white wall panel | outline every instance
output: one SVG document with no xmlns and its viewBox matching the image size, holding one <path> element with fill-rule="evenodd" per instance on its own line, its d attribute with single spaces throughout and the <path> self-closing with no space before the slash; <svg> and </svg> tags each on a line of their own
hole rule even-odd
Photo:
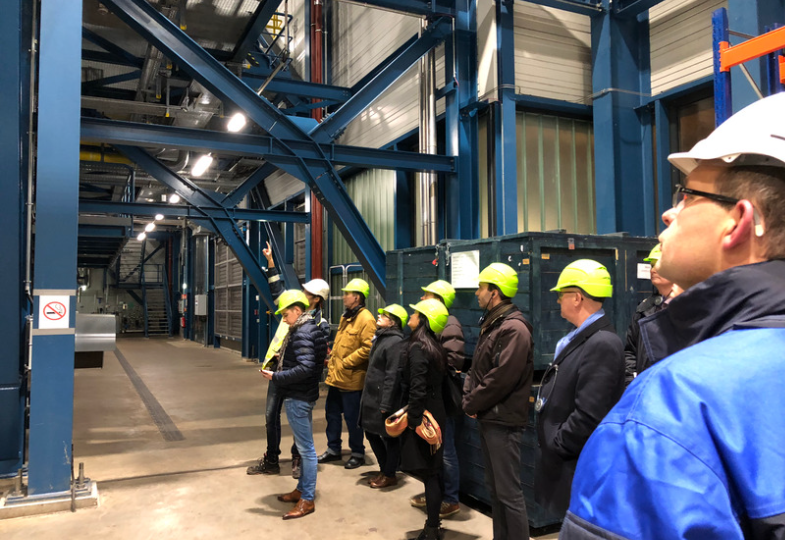
<svg viewBox="0 0 785 540">
<path fill-rule="evenodd" d="M 649 10 L 651 54 L 651 76 L 652 94 L 656 95 L 681 85 L 713 74 L 712 53 L 712 32 L 711 15 L 714 10 L 727 6 L 727 0 L 667 0 Z"/>
<path fill-rule="evenodd" d="M 516 93 L 586 104 L 591 93 L 591 22 L 589 16 L 578 14 L 525 2 L 513 3 L 514 12 L 515 68 Z"/>
<path fill-rule="evenodd" d="M 419 32 L 421 22 L 418 18 L 346 3 L 337 3 L 333 26 L 333 84 L 341 86 L 353 86 L 408 39 Z M 338 141 L 342 144 L 370 147 L 382 147 L 418 127 L 419 75 L 419 65 L 415 64 L 351 123 Z M 436 49 L 437 61 L 437 87 L 441 87 L 444 80 L 444 49 L 442 45 Z M 442 99 L 437 105 L 437 115 L 444 111 L 444 103 Z"/>
<path fill-rule="evenodd" d="M 304 185 L 302 181 L 284 172 L 279 170 L 269 176 L 265 181 L 265 185 L 272 205 L 275 205 L 297 193 L 304 189 Z"/>
</svg>

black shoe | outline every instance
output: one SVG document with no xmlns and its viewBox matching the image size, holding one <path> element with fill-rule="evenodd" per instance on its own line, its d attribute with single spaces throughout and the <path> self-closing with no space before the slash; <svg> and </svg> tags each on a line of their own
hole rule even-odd
<svg viewBox="0 0 785 540">
<path fill-rule="evenodd" d="M 266 453 L 263 458 L 259 460 L 258 464 L 248 467 L 246 471 L 248 475 L 256 475 L 261 474 L 272 475 L 280 473 L 280 467 L 278 462 L 273 462 L 269 461 Z"/>
<path fill-rule="evenodd" d="M 349 460 L 344 465 L 345 469 L 354 469 L 366 465 L 364 457 L 359 457 L 351 456 Z"/>
<path fill-rule="evenodd" d="M 335 454 L 329 451 L 326 451 L 317 458 L 318 463 L 326 463 L 336 461 L 340 461 L 342 458 L 340 454 Z"/>
<path fill-rule="evenodd" d="M 417 537 L 416 540 L 442 540 L 443 536 L 443 531 L 438 527 L 430 527 L 426 525 Z"/>
</svg>

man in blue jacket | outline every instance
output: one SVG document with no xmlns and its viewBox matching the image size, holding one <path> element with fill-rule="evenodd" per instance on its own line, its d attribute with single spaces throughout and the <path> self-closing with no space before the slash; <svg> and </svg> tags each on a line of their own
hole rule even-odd
<svg viewBox="0 0 785 540">
<path fill-rule="evenodd" d="M 765 539 L 785 538 L 785 394 L 782 383 L 785 359 L 785 93 L 760 100 L 739 112 L 688 152 L 669 156 L 671 163 L 687 174 L 686 185 L 677 186 L 673 209 L 667 213 L 668 228 L 659 236 L 662 244 L 661 274 L 685 290 L 668 308 L 641 321 L 640 328 L 648 356 L 658 362 L 636 378 L 587 443 L 580 458 L 573 485 L 571 502 L 560 539 L 628 538 Z"/>
</svg>

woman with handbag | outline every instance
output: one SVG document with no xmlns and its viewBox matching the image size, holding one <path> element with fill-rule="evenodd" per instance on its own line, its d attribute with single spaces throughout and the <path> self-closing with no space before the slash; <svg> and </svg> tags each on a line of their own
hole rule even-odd
<svg viewBox="0 0 785 540">
<path fill-rule="evenodd" d="M 370 487 L 376 489 L 391 487 L 398 484 L 396 473 L 400 457 L 400 441 L 388 435 L 385 430 L 385 419 L 388 414 L 400 407 L 399 387 L 400 383 L 399 368 L 400 355 L 399 346 L 403 339 L 403 327 L 409 315 L 401 305 L 391 304 L 378 310 L 377 329 L 370 353 L 368 369 L 361 398 L 359 422 L 376 457 L 380 470 L 379 474 L 369 480 Z"/>
<path fill-rule="evenodd" d="M 442 387 L 446 364 L 446 354 L 437 337 L 445 327 L 449 313 L 441 301 L 429 299 L 410 306 L 414 310 L 407 325 L 413 330 L 407 346 L 402 348 L 402 401 L 407 407 L 408 428 L 401 433 L 401 469 L 422 480 L 425 485 L 427 519 L 424 528 L 416 540 L 439 540 L 443 537 L 440 528 L 440 511 L 443 489 L 442 466 L 443 454 L 439 426 L 445 423 L 447 418 L 442 395 Z"/>
</svg>

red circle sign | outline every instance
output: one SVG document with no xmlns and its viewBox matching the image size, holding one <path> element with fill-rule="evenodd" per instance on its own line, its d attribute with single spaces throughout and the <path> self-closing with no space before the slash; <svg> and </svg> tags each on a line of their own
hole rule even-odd
<svg viewBox="0 0 785 540">
<path fill-rule="evenodd" d="M 59 302 L 49 302 L 44 308 L 43 313 L 45 318 L 52 321 L 57 321 L 62 319 L 66 314 L 66 306 Z"/>
</svg>

